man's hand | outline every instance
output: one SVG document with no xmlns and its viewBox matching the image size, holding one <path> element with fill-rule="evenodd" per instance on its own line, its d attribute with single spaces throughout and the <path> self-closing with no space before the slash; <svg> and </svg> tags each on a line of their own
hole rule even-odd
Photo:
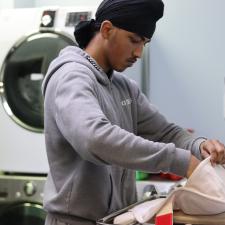
<svg viewBox="0 0 225 225">
<path fill-rule="evenodd" d="M 199 164 L 201 162 L 194 156 L 192 154 L 189 162 L 189 165 L 186 176 L 188 179 Z"/>
<path fill-rule="evenodd" d="M 209 156 L 211 156 L 210 160 L 211 160 L 212 165 L 217 164 L 225 164 L 225 145 L 220 142 L 217 140 L 205 140 L 207 141 L 202 142 L 200 146 L 200 150 L 201 154 L 204 159 L 208 157 Z"/>
</svg>

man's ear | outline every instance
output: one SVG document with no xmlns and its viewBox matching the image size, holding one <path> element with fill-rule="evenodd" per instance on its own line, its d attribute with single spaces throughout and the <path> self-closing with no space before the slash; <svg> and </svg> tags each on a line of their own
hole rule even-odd
<svg viewBox="0 0 225 225">
<path fill-rule="evenodd" d="M 112 23 L 108 20 L 104 20 L 106 21 L 103 21 L 100 28 L 100 32 L 103 38 L 105 39 L 109 39 L 114 29 L 114 27 Z"/>
</svg>

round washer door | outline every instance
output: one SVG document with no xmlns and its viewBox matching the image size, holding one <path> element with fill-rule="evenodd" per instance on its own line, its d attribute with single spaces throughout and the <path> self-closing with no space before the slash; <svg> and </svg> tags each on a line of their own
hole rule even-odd
<svg viewBox="0 0 225 225">
<path fill-rule="evenodd" d="M 41 85 L 50 63 L 58 54 L 60 50 L 69 45 L 75 45 L 75 42 L 69 37 L 61 33 L 49 32 L 40 32 L 32 34 L 21 40 L 12 47 L 6 58 L 1 71 L 1 84 L 3 105 L 8 115 L 18 124 L 24 128 L 36 132 L 43 132 L 44 127 L 43 116 L 43 99 L 41 91 Z"/>
<path fill-rule="evenodd" d="M 3 211 L 0 214 L 0 224 L 3 225 L 43 225 L 45 224 L 45 220 L 46 214 L 43 208 L 40 204 L 30 203 L 14 203 L 16 204 L 12 204 L 9 206 L 5 207 Z"/>
</svg>

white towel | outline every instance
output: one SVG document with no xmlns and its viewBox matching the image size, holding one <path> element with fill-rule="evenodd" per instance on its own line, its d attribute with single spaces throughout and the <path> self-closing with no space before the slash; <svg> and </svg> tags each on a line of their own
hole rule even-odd
<svg viewBox="0 0 225 225">
<path fill-rule="evenodd" d="M 207 158 L 199 164 L 199 165 L 187 181 L 184 187 L 180 187 L 171 192 L 167 198 L 160 198 L 152 201 L 148 201 L 138 205 L 133 208 L 129 210 L 129 216 L 133 218 L 140 223 L 144 223 L 149 221 L 168 201 L 172 202 L 174 208 L 182 210 L 184 213 L 192 215 L 211 215 L 220 213 L 225 212 L 225 170 L 224 166 L 220 165 L 212 166 L 210 162 L 210 158 Z M 117 216 L 114 220 L 114 223 L 124 225 L 130 223 L 125 223 L 126 219 L 123 219 L 123 213 L 120 217 L 119 222 Z"/>
</svg>

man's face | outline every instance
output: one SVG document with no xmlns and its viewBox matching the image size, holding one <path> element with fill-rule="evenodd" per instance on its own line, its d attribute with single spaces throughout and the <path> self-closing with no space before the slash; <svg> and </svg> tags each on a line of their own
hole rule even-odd
<svg viewBox="0 0 225 225">
<path fill-rule="evenodd" d="M 136 60 L 142 56 L 143 49 L 146 43 L 150 41 L 149 39 L 140 36 L 134 33 L 132 33 L 116 27 L 115 26 L 110 37 L 108 40 L 107 47 L 107 63 L 109 67 L 110 68 L 120 72 L 124 71 L 127 67 L 131 67 L 136 61 Z"/>
</svg>

